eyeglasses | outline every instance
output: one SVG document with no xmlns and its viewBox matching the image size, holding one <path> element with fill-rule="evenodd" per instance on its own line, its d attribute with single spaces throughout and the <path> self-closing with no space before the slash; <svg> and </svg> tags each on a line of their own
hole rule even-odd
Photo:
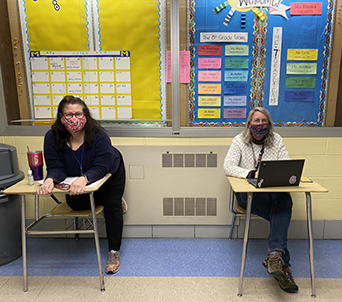
<svg viewBox="0 0 342 302">
<path fill-rule="evenodd" d="M 77 118 L 82 118 L 84 117 L 84 113 L 82 112 L 78 112 L 73 114 L 71 113 L 64 113 L 63 116 L 68 119 L 69 119 L 75 116 Z"/>
</svg>

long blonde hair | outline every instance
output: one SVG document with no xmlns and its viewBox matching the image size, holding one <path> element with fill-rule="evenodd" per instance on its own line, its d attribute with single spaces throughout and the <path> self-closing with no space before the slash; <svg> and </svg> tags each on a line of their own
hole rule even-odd
<svg viewBox="0 0 342 302">
<path fill-rule="evenodd" d="M 265 135 L 265 141 L 264 139 L 265 146 L 270 146 L 273 144 L 274 136 L 274 126 L 269 111 L 263 107 L 256 107 L 250 111 L 247 119 L 245 124 L 245 128 L 242 134 L 243 136 L 243 142 L 247 145 L 251 144 L 252 140 L 252 135 L 249 126 L 253 116 L 256 111 L 260 112 L 266 116 L 269 124 L 269 128 L 267 133 Z"/>
</svg>

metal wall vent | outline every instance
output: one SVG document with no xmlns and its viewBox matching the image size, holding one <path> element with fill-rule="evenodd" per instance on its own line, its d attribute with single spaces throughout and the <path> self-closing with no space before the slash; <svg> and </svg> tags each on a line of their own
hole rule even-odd
<svg viewBox="0 0 342 302">
<path fill-rule="evenodd" d="M 170 154 L 172 153 L 166 153 L 162 154 L 162 167 L 165 168 L 175 167 L 176 168 L 182 167 L 189 168 L 198 167 L 202 168 L 209 167 L 207 168 L 217 167 L 217 154 L 211 153 L 198 154 L 178 153 Z"/>
<path fill-rule="evenodd" d="M 163 199 L 163 216 L 217 216 L 217 198 L 188 198 L 190 197 L 183 198 L 179 197 L 175 198 L 167 197 Z"/>
<path fill-rule="evenodd" d="M 162 167 L 172 167 L 172 156 L 173 158 L 172 154 L 166 153 L 168 154 L 162 154 Z"/>
</svg>

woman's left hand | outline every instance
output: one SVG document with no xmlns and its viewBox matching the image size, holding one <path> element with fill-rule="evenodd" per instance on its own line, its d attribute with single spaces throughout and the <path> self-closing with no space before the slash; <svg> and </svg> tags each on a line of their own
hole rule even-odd
<svg viewBox="0 0 342 302">
<path fill-rule="evenodd" d="M 69 189 L 69 194 L 72 195 L 76 195 L 83 194 L 85 190 L 87 182 L 87 179 L 84 177 L 79 177 L 79 178 L 72 182 Z"/>
</svg>

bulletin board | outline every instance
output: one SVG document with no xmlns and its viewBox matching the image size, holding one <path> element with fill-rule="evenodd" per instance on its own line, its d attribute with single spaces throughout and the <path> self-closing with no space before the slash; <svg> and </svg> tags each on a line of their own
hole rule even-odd
<svg viewBox="0 0 342 302">
<path fill-rule="evenodd" d="M 243 126 L 249 111 L 255 107 L 261 106 L 268 109 L 276 126 L 306 126 L 310 127 L 324 126 L 324 119 L 332 38 L 332 23 L 335 1 L 325 0 L 319 2 L 290 0 L 264 1 L 209 0 L 201 1 L 191 0 L 189 4 L 190 20 L 191 79 L 190 92 L 189 125 L 196 127 L 220 127 Z"/>
<path fill-rule="evenodd" d="M 46 52 L 32 51 L 30 60 L 31 64 L 32 84 L 34 108 L 34 115 L 36 119 L 43 118 L 55 118 L 60 100 L 66 95 L 73 95 L 82 99 L 88 105 L 93 118 L 101 120 L 132 119 L 132 111 L 131 77 L 130 66 L 130 55 L 128 51 L 106 52 Z"/>
<path fill-rule="evenodd" d="M 37 1 L 29 0 L 19 0 L 18 4 L 22 25 L 23 45 L 25 46 L 27 75 L 29 86 L 29 95 L 32 106 L 31 113 L 35 118 L 53 117 L 57 105 L 64 93 L 80 95 L 94 114 L 94 117 L 103 120 L 123 120 L 132 119 L 134 123 L 161 123 L 157 122 L 145 122 L 144 120 L 162 120 L 166 118 L 166 82 L 163 77 L 165 56 L 165 14 L 166 0 L 160 0 L 72 0 Z M 65 82 L 63 84 L 60 77 L 56 83 L 51 77 L 52 68 L 49 60 L 60 60 L 64 65 Z M 129 69 L 116 68 L 115 62 L 119 60 L 115 52 L 121 55 L 124 51 L 130 55 L 124 59 L 129 63 Z M 38 52 L 42 60 L 46 60 L 49 70 L 37 70 L 35 64 L 38 59 L 30 56 Z M 74 78 L 67 76 L 71 71 L 67 65 L 70 58 L 74 59 L 80 63 Z M 96 60 L 97 68 L 86 71 L 82 62 Z M 61 85 L 61 89 L 48 92 L 48 85 Z M 90 77 L 88 72 L 98 72 L 96 79 L 92 77 L 90 84 L 86 79 Z M 91 83 L 98 84 L 99 90 L 93 89 L 87 94 L 88 88 Z M 124 82 L 117 83 L 118 73 L 125 77 Z M 46 85 L 46 88 L 43 92 L 36 88 Z M 108 66 L 100 66 L 103 61 L 108 62 Z M 81 89 L 72 89 L 76 85 L 80 85 Z M 121 94 L 119 88 L 123 89 L 126 84 L 126 89 Z M 59 54 L 51 57 L 51 53 Z M 113 85 L 106 90 L 107 85 Z M 88 73 L 84 78 L 84 72 Z M 49 77 L 47 81 L 47 72 Z M 108 75 L 107 79 L 104 74 Z"/>
</svg>

